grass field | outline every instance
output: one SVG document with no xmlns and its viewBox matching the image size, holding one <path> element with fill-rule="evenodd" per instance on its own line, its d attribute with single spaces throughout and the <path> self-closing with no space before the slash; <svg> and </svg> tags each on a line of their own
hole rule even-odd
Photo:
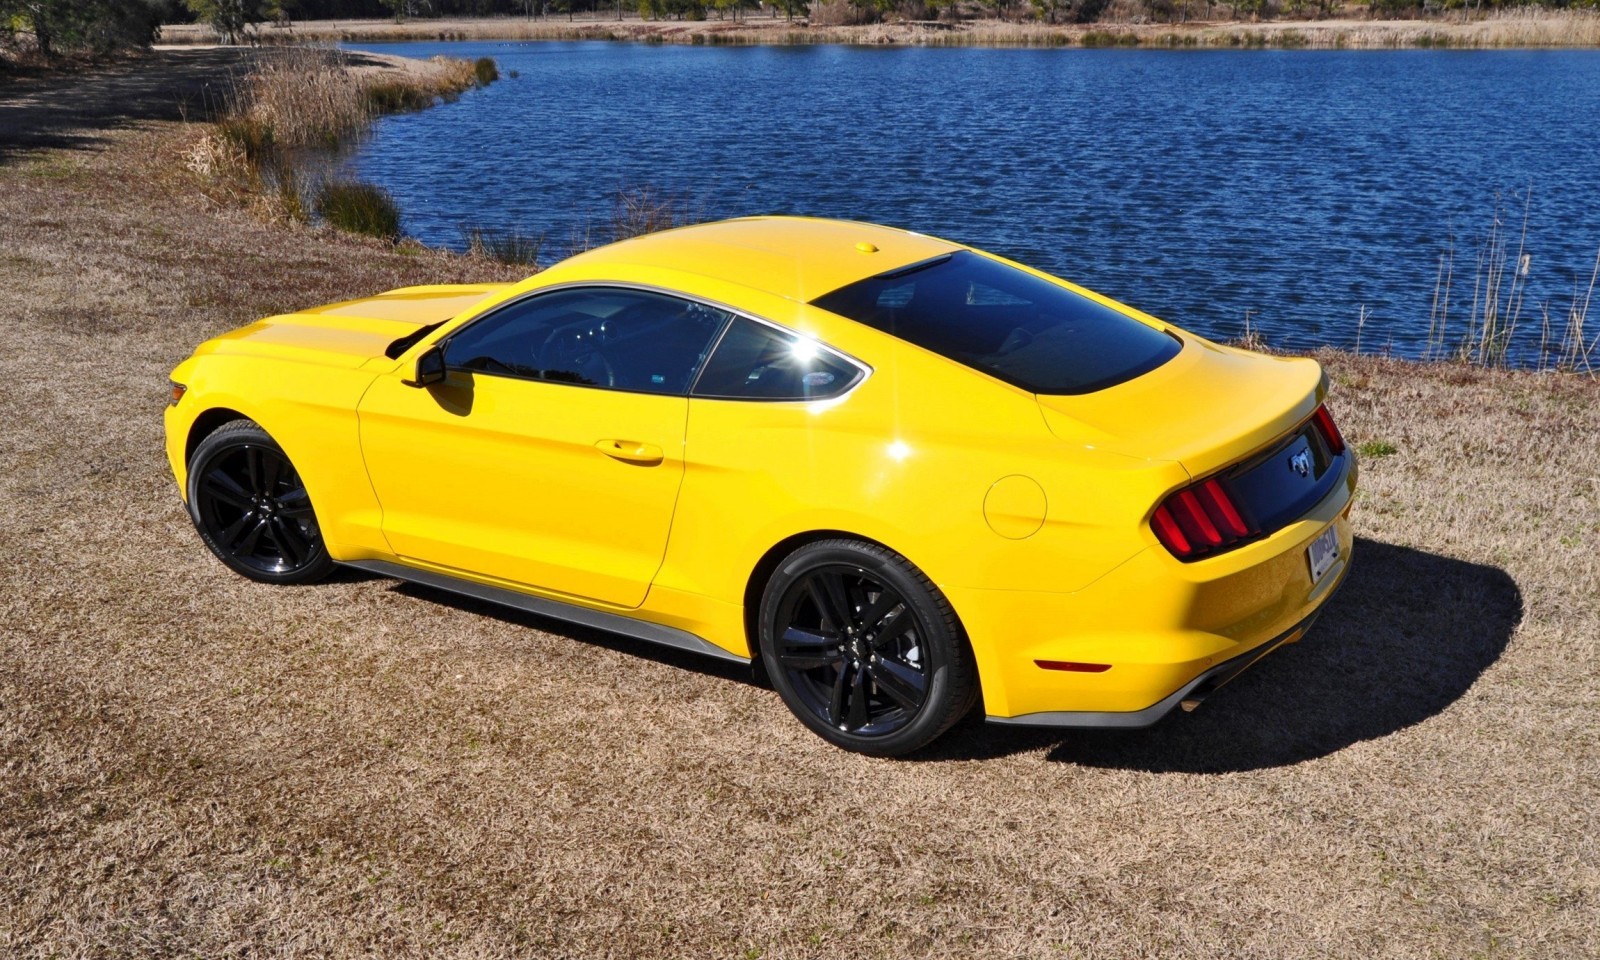
<svg viewBox="0 0 1600 960">
<path fill-rule="evenodd" d="M 1600 384 L 1590 378 L 1479 371 L 1328 354 L 1336 409 L 1352 442 L 1366 445 L 1352 577 L 1317 629 L 1189 713 L 1141 733 L 1016 732 L 967 723 L 925 756 L 893 763 L 829 749 L 736 669 L 362 575 L 297 590 L 251 585 L 210 559 L 189 525 L 160 450 L 167 371 L 201 339 L 268 313 L 414 282 L 503 279 L 505 266 L 261 221 L 208 198 L 175 160 L 198 131 L 155 115 L 111 120 L 92 112 L 49 143 L 0 153 L 0 287 L 6 292 L 0 356 L 0 583 L 0 954 L 9 957 L 1259 957 L 1589 957 L 1600 955 L 1600 670 Z"/>
</svg>

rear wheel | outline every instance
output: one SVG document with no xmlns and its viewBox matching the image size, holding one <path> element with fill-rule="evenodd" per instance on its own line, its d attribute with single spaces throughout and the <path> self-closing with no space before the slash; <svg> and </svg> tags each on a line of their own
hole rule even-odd
<svg viewBox="0 0 1600 960">
<path fill-rule="evenodd" d="M 767 671 L 780 695 L 799 719 L 824 738 L 845 749 L 878 756 L 902 755 L 923 747 L 956 723 L 972 707 L 978 692 L 976 669 L 966 639 L 946 597 L 905 558 L 881 546 L 852 540 L 836 539 L 805 545 L 786 558 L 765 588 L 761 605 L 759 642 Z"/>
<path fill-rule="evenodd" d="M 250 579 L 273 584 L 301 584 L 321 579 L 332 567 L 305 485 L 281 447 L 258 425 L 250 421 L 235 421 L 216 430 L 199 444 L 189 462 L 188 493 L 190 516 L 207 547 L 227 566 Z"/>
</svg>

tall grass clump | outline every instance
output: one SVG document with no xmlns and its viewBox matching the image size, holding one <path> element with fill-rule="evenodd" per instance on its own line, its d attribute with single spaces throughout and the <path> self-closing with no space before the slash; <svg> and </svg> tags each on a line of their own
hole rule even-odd
<svg viewBox="0 0 1600 960">
<path fill-rule="evenodd" d="M 285 177 L 278 175 L 291 169 L 295 151 L 334 147 L 367 127 L 373 115 L 360 82 L 345 66 L 336 51 L 301 48 L 275 51 L 260 57 L 251 72 L 236 80 L 227 92 L 225 108 L 206 134 L 188 150 L 187 165 L 202 176 L 230 179 L 254 190 L 280 187 Z"/>
<path fill-rule="evenodd" d="M 491 59 L 472 61 L 440 57 L 404 70 L 354 71 L 339 50 L 300 48 L 271 51 L 259 58 L 253 70 L 234 82 L 218 119 L 186 151 L 184 160 L 189 169 L 222 187 L 271 219 L 310 220 L 308 206 L 339 229 L 395 240 L 400 236 L 398 211 L 388 193 L 366 184 L 337 181 L 318 186 L 303 174 L 310 153 L 335 148 L 364 132 L 379 114 L 421 109 L 491 81 L 499 75 Z"/>
<path fill-rule="evenodd" d="M 350 69 L 340 51 L 314 48 L 285 48 L 262 56 L 250 72 L 235 82 L 227 97 L 227 105 L 207 137 L 214 142 L 198 144 L 191 152 L 189 166 L 202 174 L 243 173 L 248 181 L 282 163 L 295 151 L 336 148 L 366 131 L 377 115 L 422 109 L 442 98 L 450 99 L 471 88 L 491 83 L 499 74 L 491 58 L 481 58 L 478 62 L 442 57 L 431 58 L 424 69 L 360 74 Z"/>
<path fill-rule="evenodd" d="M 271 161 L 277 152 L 277 142 L 275 132 L 271 126 L 247 114 L 223 115 L 215 124 L 215 135 L 229 152 L 236 154 L 249 164 L 258 167 Z"/>
<path fill-rule="evenodd" d="M 426 74 L 406 74 L 369 81 L 364 87 L 368 107 L 373 115 L 418 111 L 431 106 L 440 100 L 451 101 L 470 88 L 487 86 L 499 78 L 498 68 L 492 58 L 483 58 L 473 61 L 437 56 L 428 61 L 429 69 Z"/>
<path fill-rule="evenodd" d="M 438 98 L 434 92 L 415 83 L 401 80 L 387 80 L 370 84 L 366 88 L 366 98 L 369 107 L 374 114 L 386 114 L 418 111 L 433 105 Z"/>
<path fill-rule="evenodd" d="M 391 195 L 385 190 L 373 184 L 351 180 L 329 180 L 320 185 L 316 192 L 315 209 L 322 218 L 337 229 L 396 242 L 401 237 L 399 210 Z"/>
<path fill-rule="evenodd" d="M 479 227 L 471 227 L 466 232 L 469 254 L 508 264 L 527 266 L 537 269 L 539 265 L 539 258 L 544 242 L 544 236 L 525 234 L 515 229 L 494 231 Z"/>
<path fill-rule="evenodd" d="M 334 147 L 366 129 L 374 115 L 360 80 L 344 64 L 338 52 L 318 49 L 290 48 L 261 59 L 257 66 L 236 85 L 232 115 L 264 128 L 275 145 L 281 148 Z"/>
<path fill-rule="evenodd" d="M 1523 302 L 1531 260 L 1524 252 L 1528 227 L 1527 216 L 1531 190 L 1526 198 L 1521 227 L 1513 247 L 1511 222 L 1502 198 L 1497 194 L 1488 230 L 1479 243 L 1475 260 L 1471 300 L 1461 333 L 1455 335 L 1450 326 L 1456 251 L 1454 236 L 1438 261 L 1429 330 L 1423 357 L 1430 359 L 1455 358 L 1475 366 L 1495 367 L 1507 364 L 1510 342 L 1522 318 Z"/>
<path fill-rule="evenodd" d="M 1479 366 L 1504 366 L 1507 360 L 1509 343 L 1521 320 L 1526 281 L 1530 271 L 1530 257 L 1525 253 L 1531 189 L 1526 197 L 1520 232 L 1516 235 L 1515 254 L 1511 254 L 1511 226 L 1504 206 L 1497 201 L 1488 234 L 1479 249 L 1475 274 L 1473 304 L 1462 349 L 1467 359 Z"/>
<path fill-rule="evenodd" d="M 1478 244 L 1472 286 L 1472 298 L 1466 314 L 1464 329 L 1457 335 L 1450 328 L 1456 249 L 1453 235 L 1446 251 L 1439 257 L 1428 335 L 1423 357 L 1431 359 L 1455 358 L 1475 366 L 1496 367 L 1507 365 L 1511 340 L 1521 320 L 1531 258 L 1525 253 L 1531 189 L 1525 199 L 1522 223 L 1513 243 L 1513 226 L 1502 196 L 1496 195 L 1489 228 Z"/>
<path fill-rule="evenodd" d="M 1557 348 L 1556 366 L 1560 369 L 1586 372 L 1594 375 L 1593 356 L 1600 348 L 1600 332 L 1590 337 L 1587 324 L 1589 311 L 1600 276 L 1600 251 L 1597 251 L 1595 262 L 1586 288 L 1581 289 L 1575 284 L 1572 299 L 1566 313 L 1566 321 Z"/>
<path fill-rule="evenodd" d="M 1540 46 L 1569 47 L 1600 47 L 1600 9 L 1554 9 L 1537 6 L 1522 7 L 1495 10 L 1483 20 L 1469 28 L 1473 45 L 1487 47 Z"/>
<path fill-rule="evenodd" d="M 1130 32 L 1088 31 L 1083 34 L 1081 40 L 1082 46 L 1089 47 L 1138 46 L 1141 41 L 1137 34 Z"/>
<path fill-rule="evenodd" d="M 653 186 L 647 185 L 622 189 L 617 195 L 611 222 L 611 237 L 620 240 L 669 229 L 695 221 L 682 200 Z"/>
<path fill-rule="evenodd" d="M 1528 308 L 1527 292 L 1533 267 L 1527 244 L 1532 187 L 1523 197 L 1520 219 L 1497 193 L 1487 231 L 1477 240 L 1469 297 L 1457 288 L 1457 243 L 1454 234 L 1438 258 L 1424 360 L 1455 360 L 1477 367 L 1505 367 L 1513 364 L 1594 373 L 1593 363 L 1600 339 L 1588 324 L 1589 311 L 1600 276 L 1600 252 L 1597 256 L 1585 284 L 1581 273 L 1575 273 L 1572 294 L 1564 312 L 1543 300 Z M 1537 356 L 1531 360 L 1513 358 L 1513 339 L 1518 330 L 1531 322 L 1526 315 L 1537 311 L 1538 330 Z M 1530 344 L 1531 333 L 1518 342 Z"/>
</svg>

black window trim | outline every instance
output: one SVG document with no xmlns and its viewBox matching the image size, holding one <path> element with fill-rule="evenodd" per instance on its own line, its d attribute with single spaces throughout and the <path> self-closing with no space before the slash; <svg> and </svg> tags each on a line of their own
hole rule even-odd
<svg viewBox="0 0 1600 960">
<path fill-rule="evenodd" d="M 627 290 L 657 294 L 710 307 L 729 314 L 710 340 L 711 345 L 693 372 L 688 393 L 660 393 L 599 384 L 550 379 L 513 373 L 491 372 L 448 364 L 446 370 L 482 376 L 636 395 L 688 398 L 715 348 L 725 334 L 737 312 L 731 308 L 702 298 L 687 295 L 681 292 L 653 286 L 609 281 L 570 281 L 536 289 L 497 304 L 478 316 L 472 318 L 431 345 L 447 355 L 450 341 L 460 334 L 504 311 L 545 295 L 574 290 L 602 288 Z"/>
<path fill-rule="evenodd" d="M 686 393 L 663 394 L 595 384 L 587 384 L 455 367 L 446 369 L 478 375 L 630 394 L 742 402 L 779 403 L 811 403 L 841 400 L 867 380 L 875 370 L 872 366 L 805 333 L 731 305 L 708 298 L 665 287 L 633 282 L 601 280 L 573 280 L 534 289 L 497 304 L 429 345 L 447 353 L 449 342 L 463 331 L 505 310 L 540 296 L 569 290 L 599 288 L 629 290 L 662 295 L 716 309 L 729 315 L 710 342 L 710 346 L 695 371 Z M 742 318 L 789 336 L 809 339 L 821 350 L 855 368 L 857 373 L 844 389 L 822 397 L 794 398 L 727 397 L 696 395 L 695 390 L 709 362 L 737 318 Z"/>
</svg>

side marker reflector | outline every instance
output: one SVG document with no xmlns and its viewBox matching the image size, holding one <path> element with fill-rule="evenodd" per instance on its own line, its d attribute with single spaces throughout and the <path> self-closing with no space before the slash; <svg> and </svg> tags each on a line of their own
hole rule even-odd
<svg viewBox="0 0 1600 960">
<path fill-rule="evenodd" d="M 1096 673 L 1105 672 L 1111 668 L 1111 664 L 1104 664 L 1064 661 L 1042 660 L 1035 660 L 1036 665 L 1043 669 L 1073 672 Z"/>
</svg>

